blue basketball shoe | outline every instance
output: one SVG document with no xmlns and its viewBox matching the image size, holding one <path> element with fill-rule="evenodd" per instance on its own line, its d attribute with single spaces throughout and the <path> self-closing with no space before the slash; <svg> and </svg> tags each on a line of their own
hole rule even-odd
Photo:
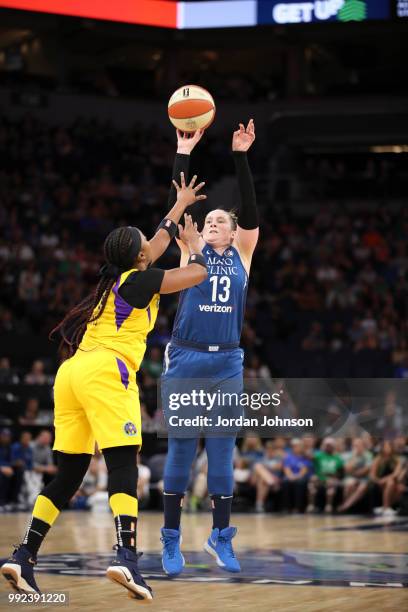
<svg viewBox="0 0 408 612">
<path fill-rule="evenodd" d="M 34 576 L 34 566 L 37 562 L 37 560 L 23 544 L 15 547 L 14 551 L 10 557 L 1 567 L 1 573 L 15 591 L 25 593 L 37 593 L 42 594 L 36 583 Z"/>
<path fill-rule="evenodd" d="M 161 542 L 163 543 L 162 560 L 162 566 L 165 572 L 169 576 L 176 576 L 180 574 L 185 564 L 184 558 L 180 550 L 180 546 L 182 541 L 180 530 L 163 528 L 161 530 Z"/>
<path fill-rule="evenodd" d="M 233 550 L 231 541 L 238 531 L 235 527 L 227 527 L 220 531 L 218 528 L 213 529 L 210 536 L 204 545 L 204 550 L 215 558 L 218 566 L 224 570 L 235 573 L 242 570 Z"/>
<path fill-rule="evenodd" d="M 124 586 L 128 591 L 128 596 L 133 599 L 142 600 L 153 600 L 152 589 L 146 583 L 140 573 L 138 566 L 138 560 L 143 553 L 136 553 L 127 548 L 116 545 L 113 547 L 117 552 L 116 557 L 106 571 L 106 575 L 110 580 Z"/>
</svg>

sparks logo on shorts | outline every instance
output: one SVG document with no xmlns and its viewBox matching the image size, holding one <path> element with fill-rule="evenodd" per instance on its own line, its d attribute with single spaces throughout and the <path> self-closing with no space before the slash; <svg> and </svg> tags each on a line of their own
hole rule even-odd
<svg viewBox="0 0 408 612">
<path fill-rule="evenodd" d="M 133 436 L 137 434 L 137 429 L 134 423 L 132 422 L 126 422 L 123 428 L 125 433 L 129 436 Z"/>
</svg>

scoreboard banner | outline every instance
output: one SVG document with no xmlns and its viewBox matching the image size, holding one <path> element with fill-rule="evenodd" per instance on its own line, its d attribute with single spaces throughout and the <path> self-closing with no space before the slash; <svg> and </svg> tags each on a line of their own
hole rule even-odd
<svg viewBox="0 0 408 612">
<path fill-rule="evenodd" d="M 302 23 L 334 21 L 346 22 L 347 21 L 358 21 L 382 19 L 387 19 L 390 15 L 390 11 L 389 0 L 317 0 L 311 1 L 285 0 L 261 0 L 258 4 L 258 23 L 263 24 L 274 23 L 279 24 Z"/>
<path fill-rule="evenodd" d="M 247 27 L 272 24 L 278 25 L 287 24 L 361 21 L 408 17 L 408 0 L 226 0 L 196 0 L 188 1 L 166 0 L 91 0 L 0 0 L 0 7 L 88 18 L 114 21 L 160 27 L 179 29 L 217 28 L 224 27 Z"/>
</svg>

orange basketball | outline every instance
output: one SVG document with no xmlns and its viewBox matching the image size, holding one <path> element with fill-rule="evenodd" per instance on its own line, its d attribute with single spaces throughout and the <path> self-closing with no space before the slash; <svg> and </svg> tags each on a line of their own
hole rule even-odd
<svg viewBox="0 0 408 612">
<path fill-rule="evenodd" d="M 210 93 L 205 89 L 196 85 L 185 85 L 174 92 L 169 101 L 168 106 L 168 112 L 171 123 L 177 128 L 184 132 L 193 132 L 199 129 L 205 129 L 213 122 L 215 114 L 215 105 L 214 100 Z"/>
</svg>

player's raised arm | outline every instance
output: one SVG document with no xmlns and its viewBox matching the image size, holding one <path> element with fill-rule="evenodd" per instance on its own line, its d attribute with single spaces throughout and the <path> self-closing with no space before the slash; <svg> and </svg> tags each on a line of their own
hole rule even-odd
<svg viewBox="0 0 408 612">
<path fill-rule="evenodd" d="M 204 134 L 204 130 L 198 130 L 193 133 L 187 133 L 176 129 L 177 139 L 177 152 L 174 161 L 172 178 L 173 176 L 173 181 L 178 178 L 180 172 L 184 172 L 185 177 L 187 178 L 189 174 L 190 158 L 191 153 Z M 188 258 L 188 250 L 182 240 L 177 239 L 177 243 L 181 251 L 180 265 L 185 265 Z M 176 192 L 173 182 L 169 192 L 168 204 L 170 208 L 176 197 Z M 201 249 L 204 245 L 203 240 L 202 242 Z M 194 211 L 191 211 L 193 216 L 194 218 Z"/>
<path fill-rule="evenodd" d="M 184 173 L 182 171 L 180 175 L 181 186 L 173 179 L 173 186 L 176 196 L 176 202 L 160 224 L 153 238 L 149 241 L 151 250 L 151 262 L 153 262 L 161 256 L 167 248 L 172 238 L 176 235 L 177 225 L 182 215 L 187 207 L 196 202 L 207 198 L 202 194 L 197 193 L 204 185 L 204 181 L 195 186 L 197 178 L 196 174 L 186 186 Z"/>
<path fill-rule="evenodd" d="M 257 243 L 259 235 L 259 215 L 256 202 L 256 195 L 252 176 L 247 157 L 247 152 L 255 140 L 255 127 L 253 119 L 250 120 L 246 128 L 243 124 L 239 124 L 239 129 L 233 133 L 232 146 L 233 155 L 238 181 L 240 197 L 240 205 L 238 211 L 238 225 L 235 238 L 234 243 L 249 268 L 253 253 Z"/>
<path fill-rule="evenodd" d="M 180 175 L 182 171 L 187 181 L 189 174 L 190 154 L 202 137 L 204 130 L 198 130 L 192 134 L 181 132 L 180 130 L 176 130 L 177 136 L 177 152 L 173 163 L 172 180 L 179 180 Z M 168 207 L 171 208 L 176 199 L 177 195 L 176 190 L 172 182 L 170 189 L 168 199 Z"/>
</svg>

